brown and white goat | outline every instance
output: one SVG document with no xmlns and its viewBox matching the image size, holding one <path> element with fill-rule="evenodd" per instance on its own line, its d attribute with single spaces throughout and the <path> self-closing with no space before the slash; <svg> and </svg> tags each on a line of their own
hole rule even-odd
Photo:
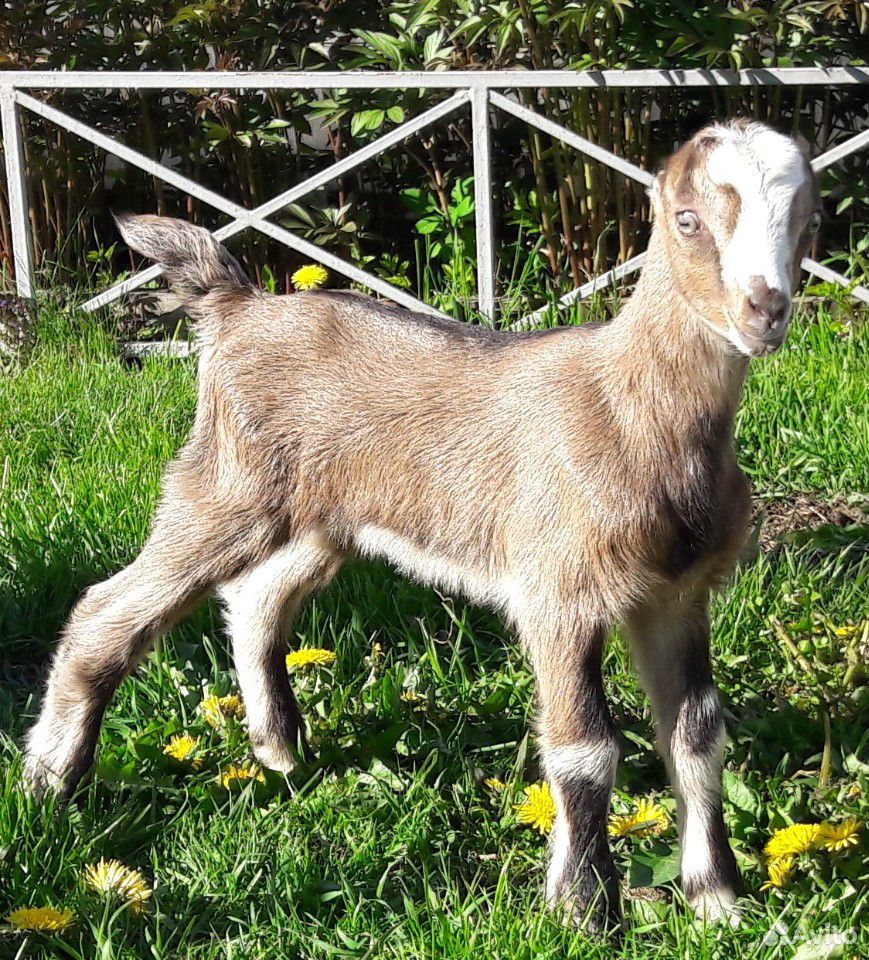
<svg viewBox="0 0 869 960">
<path fill-rule="evenodd" d="M 678 795 L 684 893 L 708 918 L 731 912 L 738 878 L 722 815 L 720 780 L 724 727 L 710 667 L 708 603 L 711 586 L 729 571 L 746 534 L 750 489 L 734 458 L 733 423 L 750 357 L 773 353 L 785 338 L 802 255 L 819 225 L 819 196 L 809 165 L 791 140 L 756 122 L 741 122 L 705 128 L 668 160 L 653 188 L 655 219 L 646 266 L 628 306 L 610 324 L 515 335 L 414 314 L 354 294 L 321 292 L 275 297 L 254 288 L 233 258 L 204 230 L 170 218 L 128 217 L 118 222 L 128 245 L 157 261 L 200 326 L 199 401 L 191 437 L 168 472 L 152 533 L 138 558 L 118 575 L 88 590 L 73 611 L 56 655 L 41 716 L 29 735 L 26 768 L 34 787 L 72 788 L 91 763 L 103 713 L 112 694 L 158 634 L 215 589 L 223 596 L 254 752 L 264 765 L 289 772 L 303 724 L 283 663 L 290 618 L 311 590 L 326 585 L 350 554 L 384 558 L 409 575 L 498 608 L 514 626 L 537 674 L 541 759 L 557 805 L 546 897 L 602 924 L 619 914 L 618 886 L 605 828 L 619 750 L 600 671 L 602 651 L 611 625 L 624 624 L 653 706 L 662 751 Z"/>
</svg>

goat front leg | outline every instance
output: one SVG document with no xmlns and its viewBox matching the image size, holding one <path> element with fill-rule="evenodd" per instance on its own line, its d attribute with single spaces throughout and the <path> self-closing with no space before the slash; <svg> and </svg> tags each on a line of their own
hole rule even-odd
<svg viewBox="0 0 869 960">
<path fill-rule="evenodd" d="M 539 731 L 543 767 L 555 801 L 557 814 L 551 841 L 551 856 L 546 885 L 546 899 L 551 906 L 564 905 L 579 924 L 585 922 L 596 932 L 621 926 L 621 915 L 617 875 L 607 837 L 608 813 L 618 756 L 615 728 L 605 698 L 600 661 L 607 632 L 601 627 L 572 622 L 566 613 L 529 623 L 526 640 L 536 674 L 540 706 Z"/>
<path fill-rule="evenodd" d="M 735 926 L 740 918 L 735 903 L 740 879 L 723 820 L 721 781 L 725 735 L 723 716 L 711 671 L 708 595 L 705 591 L 701 597 L 680 606 L 651 606 L 637 613 L 627 624 L 634 659 L 651 701 L 658 732 L 658 744 L 676 792 L 681 844 L 681 875 L 684 894 L 698 915 L 710 920 L 726 918 Z"/>
</svg>

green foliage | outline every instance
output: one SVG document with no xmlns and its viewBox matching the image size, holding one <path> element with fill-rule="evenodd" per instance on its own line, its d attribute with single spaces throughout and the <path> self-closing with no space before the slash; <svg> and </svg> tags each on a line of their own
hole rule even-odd
<svg viewBox="0 0 869 960">
<path fill-rule="evenodd" d="M 366 213 L 365 209 L 356 212 L 362 218 L 361 222 L 351 216 L 352 204 L 346 203 L 338 208 L 318 204 L 314 201 L 306 204 L 297 203 L 288 205 L 280 218 L 281 224 L 320 245 L 326 246 L 335 253 L 347 255 L 358 260 L 359 240 L 365 236 L 364 227 Z"/>
<path fill-rule="evenodd" d="M 427 69 L 731 68 L 866 62 L 866 4 L 784 0 L 691 4 L 676 0 L 515 0 L 379 0 L 369 3 L 300 4 L 282 0 L 157 0 L 146 5 L 106 0 L 29 1 L 10 5 L 0 24 L 0 68 L 109 69 Z M 324 91 L 54 91 L 51 102 L 242 204 L 256 205 L 442 99 L 438 90 L 328 90 Z M 642 188 L 527 126 L 497 113 L 494 153 L 495 210 L 503 264 L 526 262 L 530 253 L 542 265 L 528 294 L 535 305 L 576 285 L 603 266 L 640 252 L 647 227 L 648 201 Z M 349 258 L 394 256 L 411 264 L 410 288 L 421 293 L 432 285 L 428 256 L 451 267 L 449 285 L 474 267 L 472 244 L 458 252 L 449 230 L 426 220 L 436 251 L 415 255 L 412 213 L 396 200 L 403 191 L 416 190 L 446 222 L 467 217 L 450 195 L 469 175 L 470 124 L 465 110 L 330 185 L 304 209 L 283 211 L 284 223 Z M 804 136 L 814 152 L 821 152 L 866 121 L 865 87 L 844 87 L 824 92 L 811 88 L 566 91 L 525 91 L 521 97 L 538 111 L 651 170 L 673 146 L 711 118 L 745 113 Z M 108 216 L 109 206 L 180 215 L 215 227 L 214 212 L 137 170 L 108 164 L 101 152 L 38 118 L 27 118 L 32 213 L 39 263 L 62 266 L 81 279 L 88 251 L 108 251 L 117 237 Z M 819 255 L 865 243 L 869 189 L 865 151 L 822 175 L 829 215 Z M 258 278 L 268 262 L 279 285 L 298 263 L 297 255 L 248 230 L 235 247 Z M 10 270 L 5 185 L 0 183 L 0 263 Z M 109 261 L 100 255 L 101 282 L 108 266 L 119 272 L 131 267 L 128 256 L 117 250 Z"/>
<path fill-rule="evenodd" d="M 475 206 L 473 192 L 473 177 L 458 179 L 449 194 L 449 203 L 445 212 L 438 204 L 434 194 L 419 188 L 409 188 L 403 191 L 401 197 L 406 206 L 417 215 L 422 214 L 415 224 L 417 233 L 430 238 L 429 256 L 436 261 L 442 257 L 448 261 L 452 258 L 455 249 L 460 247 L 462 254 L 467 254 L 474 249 L 474 218 Z"/>
</svg>

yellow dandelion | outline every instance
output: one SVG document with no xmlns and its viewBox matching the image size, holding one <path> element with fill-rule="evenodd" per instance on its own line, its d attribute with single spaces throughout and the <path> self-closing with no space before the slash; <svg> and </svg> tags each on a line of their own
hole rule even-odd
<svg viewBox="0 0 869 960">
<path fill-rule="evenodd" d="M 863 792 L 861 787 L 859 783 L 855 783 L 848 790 L 846 795 L 848 800 L 852 800 L 857 799 L 861 797 Z"/>
<path fill-rule="evenodd" d="M 70 909 L 59 910 L 49 907 L 27 907 L 16 909 L 5 918 L 6 923 L 14 930 L 26 932 L 59 932 L 64 930 L 73 923 L 73 913 Z"/>
<path fill-rule="evenodd" d="M 310 264 L 301 267 L 293 273 L 291 279 L 294 286 L 297 290 L 307 290 L 319 288 L 325 283 L 328 277 L 328 272 L 321 266 L 314 264 Z"/>
<path fill-rule="evenodd" d="M 207 723 L 213 727 L 223 726 L 228 719 L 242 720 L 246 714 L 243 702 L 237 695 L 232 694 L 221 697 L 214 695 L 209 696 L 202 701 L 199 708 Z"/>
<path fill-rule="evenodd" d="M 506 787 L 506 784 L 498 778 L 494 777 L 484 779 L 483 784 L 494 792 L 499 793 L 504 791 Z"/>
<path fill-rule="evenodd" d="M 521 823 L 531 825 L 541 833 L 545 834 L 551 832 L 556 816 L 556 808 L 554 799 L 547 783 L 543 782 L 524 788 L 525 800 L 515 806 L 518 820 Z"/>
<path fill-rule="evenodd" d="M 201 741 L 199 737 L 194 737 L 188 734 L 173 735 L 163 749 L 163 753 L 181 763 L 189 765 L 192 769 L 197 770 L 201 767 L 203 761 L 201 757 L 196 756 Z"/>
<path fill-rule="evenodd" d="M 855 624 L 847 624 L 833 628 L 834 635 L 842 639 L 851 639 L 864 631 L 866 625 L 866 621 Z"/>
<path fill-rule="evenodd" d="M 861 826 L 858 820 L 854 818 L 850 818 L 839 824 L 825 822 L 820 825 L 818 841 L 818 845 L 821 849 L 832 852 L 840 852 L 858 844 Z"/>
<path fill-rule="evenodd" d="M 338 657 L 334 651 L 316 648 L 303 648 L 287 654 L 286 661 L 287 669 L 306 669 L 313 666 L 324 666 L 334 663 Z"/>
<path fill-rule="evenodd" d="M 116 859 L 107 860 L 101 859 L 98 863 L 86 866 L 83 873 L 84 882 L 90 889 L 98 893 L 115 896 L 128 905 L 132 914 L 140 915 L 147 910 L 153 892 L 140 872 L 125 865 Z"/>
<path fill-rule="evenodd" d="M 253 780 L 261 783 L 265 783 L 266 779 L 261 769 L 255 765 L 236 765 L 232 764 L 218 776 L 218 780 L 224 788 L 231 789 Z"/>
<path fill-rule="evenodd" d="M 790 880 L 796 865 L 797 859 L 795 855 L 787 855 L 770 859 L 767 864 L 768 875 L 769 879 L 762 885 L 761 890 L 766 890 L 774 888 L 780 888 L 786 885 Z"/>
<path fill-rule="evenodd" d="M 427 701 L 417 691 L 408 689 L 402 692 L 399 699 L 403 702 L 411 705 L 415 712 L 425 712 L 428 705 Z"/>
<path fill-rule="evenodd" d="M 670 825 L 670 819 L 665 809 L 659 804 L 645 798 L 637 800 L 634 812 L 623 815 L 612 814 L 609 820 L 608 831 L 611 836 L 616 837 L 632 836 L 638 838 L 643 838 L 660 834 L 666 831 Z"/>
<path fill-rule="evenodd" d="M 794 824 L 785 828 L 776 830 L 771 838 L 764 847 L 764 852 L 768 858 L 774 859 L 791 855 L 798 855 L 812 851 L 818 848 L 820 829 L 820 824 Z"/>
<path fill-rule="evenodd" d="M 372 645 L 371 652 L 371 660 L 379 660 L 383 658 L 384 654 L 383 649 L 381 643 L 375 641 Z"/>
</svg>

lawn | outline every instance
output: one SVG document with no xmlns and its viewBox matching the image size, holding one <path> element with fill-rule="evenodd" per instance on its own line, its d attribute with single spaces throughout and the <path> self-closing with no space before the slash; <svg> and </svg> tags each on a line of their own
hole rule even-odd
<svg viewBox="0 0 869 960">
<path fill-rule="evenodd" d="M 122 687 L 106 717 L 95 776 L 72 805 L 28 799 L 20 790 L 20 738 L 37 713 L 44 668 L 63 619 L 81 589 L 131 561 L 146 535 L 163 467 L 186 435 L 194 408 L 194 362 L 150 359 L 140 369 L 120 362 L 111 336 L 92 320 L 45 306 L 31 362 L 0 379 L 0 916 L 21 906 L 71 909 L 75 922 L 60 934 L 0 933 L 0 956 L 96 958 L 516 958 L 612 957 L 613 946 L 586 939 L 541 909 L 546 838 L 517 820 L 516 805 L 539 778 L 532 732 L 533 688 L 529 668 L 498 621 L 487 612 L 399 579 L 380 565 L 354 564 L 304 610 L 290 645 L 333 650 L 335 661 L 294 669 L 294 680 L 318 757 L 292 776 L 221 783 L 229 767 L 250 759 L 243 724 L 232 717 L 211 727 L 200 705 L 204 698 L 237 691 L 217 604 L 207 605 L 172 632 Z M 745 923 L 736 931 L 708 928 L 689 918 L 674 883 L 674 831 L 613 841 L 632 891 L 625 908 L 631 922 L 619 955 L 630 958 L 813 957 L 866 955 L 866 829 L 857 848 L 800 857 L 789 886 L 767 890 L 763 846 L 775 829 L 794 823 L 869 816 L 869 693 L 865 664 L 869 642 L 869 528 L 842 522 L 866 509 L 869 482 L 869 324 L 814 310 L 798 315 L 786 350 L 754 365 L 739 422 L 740 459 L 773 517 L 786 520 L 714 603 L 715 667 L 729 722 L 725 810 L 746 884 Z M 649 710 L 617 635 L 606 657 L 607 682 L 623 743 L 614 809 L 626 813 L 643 796 L 673 812 L 672 792 L 653 749 Z M 139 870 L 154 894 L 142 912 L 92 893 L 81 879 L 84 867 L 111 857 Z M 186 732 L 199 739 L 195 763 L 175 760 L 163 751 L 172 736 Z M 800 948 L 769 935 L 777 921 Z M 849 940 L 840 954 L 827 936 L 832 930 Z M 795 523 L 785 507 L 804 493 Z"/>
</svg>

